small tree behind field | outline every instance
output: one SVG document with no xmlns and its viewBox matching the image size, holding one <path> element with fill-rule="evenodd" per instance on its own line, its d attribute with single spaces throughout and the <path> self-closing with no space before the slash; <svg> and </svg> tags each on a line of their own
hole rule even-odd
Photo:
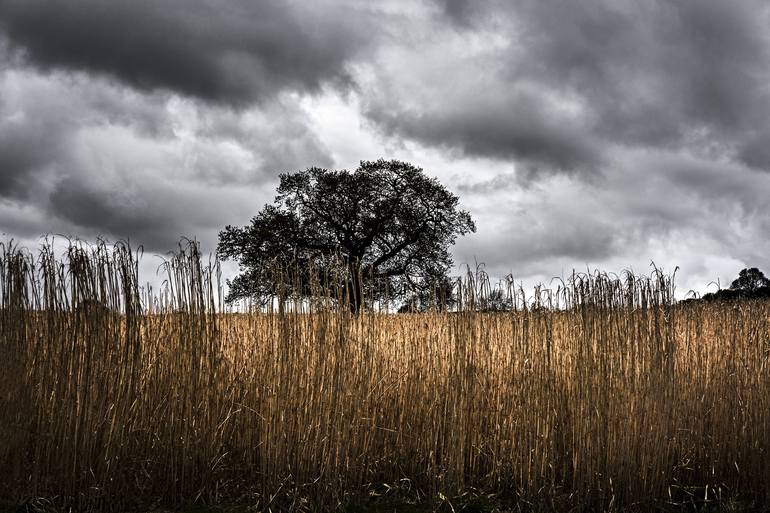
<svg viewBox="0 0 770 513">
<path fill-rule="evenodd" d="M 702 298 L 707 301 L 729 301 L 739 299 L 753 299 L 770 298 L 770 280 L 756 267 L 742 269 L 738 277 L 733 281 L 728 289 L 721 289 L 716 292 L 705 294 Z"/>
<path fill-rule="evenodd" d="M 763 287 L 766 287 L 770 286 L 770 279 L 766 278 L 763 272 L 754 266 L 753 268 L 745 268 L 741 270 L 738 277 L 731 284 L 730 288 L 734 290 L 744 290 L 753 291 Z"/>
</svg>

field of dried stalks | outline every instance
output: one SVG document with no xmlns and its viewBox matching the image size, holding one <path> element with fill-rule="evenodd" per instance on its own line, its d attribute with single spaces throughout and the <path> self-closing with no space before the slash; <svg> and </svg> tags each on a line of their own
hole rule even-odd
<svg viewBox="0 0 770 513">
<path fill-rule="evenodd" d="M 167 262 L 168 287 L 156 296 L 138 286 L 136 256 L 121 246 L 73 247 L 61 258 L 45 248 L 35 255 L 5 245 L 0 252 L 0 422 L 0 500 L 15 502 L 44 497 L 57 507 L 120 509 L 192 504 L 245 504 L 271 510 L 322 510 L 362 498 L 383 483 L 408 487 L 417 497 L 451 497 L 472 488 L 528 504 L 548 504 L 555 508 L 645 509 L 688 500 L 746 497 L 766 502 L 770 486 L 770 303 L 675 304 L 671 278 L 655 272 L 650 277 L 577 275 L 554 291 L 539 291 L 534 304 L 520 302 L 511 312 L 483 313 L 467 307 L 460 313 L 389 314 L 381 312 L 354 316 L 345 308 L 306 308 L 301 312 L 222 313 L 215 264 L 204 265 L 193 247 Z M 466 295 L 478 285 L 466 280 Z"/>
</svg>

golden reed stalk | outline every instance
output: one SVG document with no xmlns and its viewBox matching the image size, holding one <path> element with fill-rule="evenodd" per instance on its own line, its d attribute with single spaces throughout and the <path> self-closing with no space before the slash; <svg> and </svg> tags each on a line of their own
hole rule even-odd
<svg viewBox="0 0 770 513">
<path fill-rule="evenodd" d="M 470 487 L 523 500 L 609 510 L 629 507 L 643 509 L 670 502 L 695 489 L 712 498 L 746 496 L 767 500 L 770 477 L 770 304 L 756 300 L 727 304 L 675 304 L 672 279 L 656 271 L 650 276 L 576 275 L 555 290 L 538 290 L 530 303 L 510 289 L 516 308 L 504 313 L 477 312 L 487 286 L 470 275 L 463 280 L 463 311 L 393 315 L 379 311 L 355 315 L 320 300 L 242 313 L 222 312 L 216 261 L 205 264 L 192 242 L 166 263 L 167 283 L 160 295 L 139 287 L 137 257 L 126 245 L 71 245 L 61 259 L 46 245 L 35 255 L 8 244 L 0 248 L 0 412 L 0 499 L 12 502 L 44 496 L 60 507 L 116 509 L 193 503 L 244 503 L 274 510 L 332 509 L 382 483 L 405 483 L 426 497 L 452 496 Z"/>
</svg>

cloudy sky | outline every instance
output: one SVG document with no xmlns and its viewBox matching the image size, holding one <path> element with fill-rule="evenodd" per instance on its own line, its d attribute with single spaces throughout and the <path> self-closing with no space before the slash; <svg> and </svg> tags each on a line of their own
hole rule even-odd
<svg viewBox="0 0 770 513">
<path fill-rule="evenodd" d="M 165 253 L 183 236 L 195 236 L 211 251 L 224 224 L 244 224 L 273 196 L 279 173 L 315 166 L 353 169 L 361 159 L 396 158 L 421 166 L 457 193 L 478 224 L 478 233 L 460 240 L 454 250 L 456 264 L 482 262 L 492 275 L 512 274 L 527 283 L 587 268 L 649 272 L 651 260 L 668 271 L 679 265 L 679 291 L 704 290 L 711 280 L 729 281 L 746 265 L 770 270 L 770 6 L 765 0 L 582 0 L 396 0 L 392 1 L 166 0 L 0 0 L 0 235 L 35 246 L 41 233 L 129 239 L 151 253 Z"/>
</svg>

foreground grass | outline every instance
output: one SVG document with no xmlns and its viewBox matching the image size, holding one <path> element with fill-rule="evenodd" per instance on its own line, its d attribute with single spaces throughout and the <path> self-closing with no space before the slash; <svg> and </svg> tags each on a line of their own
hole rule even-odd
<svg viewBox="0 0 770 513">
<path fill-rule="evenodd" d="M 409 491 L 383 485 L 378 491 L 334 508 L 337 513 L 527 513 L 558 513 L 599 511 L 574 503 L 569 496 L 553 497 L 548 500 L 535 501 L 522 499 L 504 498 L 471 490 L 450 499 L 442 495 L 432 498 L 421 497 Z M 760 499 L 750 497 L 705 500 L 703 496 L 692 495 L 684 500 L 671 499 L 655 506 L 641 505 L 617 509 L 617 511 L 655 511 L 661 513 L 727 513 L 770 512 L 770 505 Z M 281 508 L 267 506 L 261 508 L 257 505 L 218 505 L 210 506 L 200 504 L 173 509 L 158 509 L 140 510 L 149 513 L 249 513 L 281 511 Z M 17 504 L 0 504 L 0 513 L 59 513 L 63 510 L 44 500 L 37 499 Z"/>
<path fill-rule="evenodd" d="M 45 252 L 37 258 L 13 251 L 0 255 L 0 402 L 7 421 L 0 425 L 0 498 L 14 505 L 29 497 L 44 497 L 25 506 L 117 511 L 236 504 L 253 511 L 409 510 L 644 511 L 685 507 L 755 508 L 767 501 L 770 478 L 770 304 L 762 301 L 676 305 L 670 278 L 658 273 L 648 277 L 576 276 L 561 289 L 537 295 L 534 303 L 503 313 L 364 314 L 352 317 L 345 308 L 235 314 L 218 312 L 212 268 L 202 267 L 197 253 L 182 254 L 169 264 L 169 289 L 164 297 L 141 296 L 134 256 L 120 246 L 114 252 L 73 248 L 63 262 Z M 721 494 L 721 503 L 703 502 L 707 489 Z M 371 483 L 400 483 L 386 493 Z M 476 293 L 477 284 L 467 280 L 464 291 Z"/>
</svg>

